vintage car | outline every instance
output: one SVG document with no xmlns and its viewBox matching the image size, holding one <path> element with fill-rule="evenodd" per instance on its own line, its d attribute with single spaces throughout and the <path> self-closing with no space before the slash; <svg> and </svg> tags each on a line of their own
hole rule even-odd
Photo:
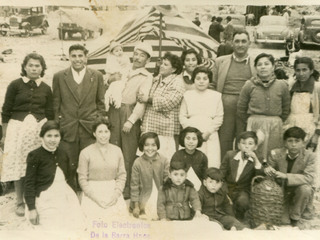
<svg viewBox="0 0 320 240">
<path fill-rule="evenodd" d="M 218 17 L 222 17 L 222 19 L 223 19 L 221 23 L 223 26 L 224 28 L 227 24 L 227 19 L 226 21 L 227 16 L 230 16 L 232 20 L 231 21 L 232 24 L 235 30 L 236 31 L 245 29 L 246 21 L 245 16 L 240 14 L 225 14 L 223 15 L 218 15 Z"/>
<path fill-rule="evenodd" d="M 29 7 L 27 8 L 19 8 L 19 12 L 10 16 L 8 21 L 0 23 L 0 33 L 3 37 L 4 36 L 8 34 L 13 35 L 18 34 L 22 36 L 28 36 L 33 33 L 33 31 L 37 29 L 41 31 L 42 34 L 45 34 L 49 25 L 46 16 L 47 15 L 43 13 L 43 7 Z"/>
<path fill-rule="evenodd" d="M 60 18 L 60 22 L 58 28 L 58 36 L 60 40 L 71 39 L 78 35 L 82 40 L 86 40 L 89 38 L 93 38 L 96 31 L 102 33 L 102 21 L 99 21 L 96 15 L 91 11 L 84 10 L 80 10 L 60 9 L 59 12 Z"/>
<path fill-rule="evenodd" d="M 301 21 L 301 25 L 298 38 L 301 44 L 307 44 L 320 45 L 320 15 L 311 15 L 309 16 L 304 16 Z"/>
<path fill-rule="evenodd" d="M 285 17 L 281 16 L 267 15 L 269 16 L 263 16 L 260 18 L 260 22 L 258 26 L 254 29 L 254 33 L 253 34 L 255 43 L 261 43 L 268 44 L 266 43 L 284 44 L 286 41 L 286 39 L 290 33 L 290 30 L 288 26 L 288 22 Z"/>
</svg>

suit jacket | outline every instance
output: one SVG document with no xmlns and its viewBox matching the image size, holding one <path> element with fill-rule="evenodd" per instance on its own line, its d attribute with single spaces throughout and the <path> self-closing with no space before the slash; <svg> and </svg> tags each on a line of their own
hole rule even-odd
<svg viewBox="0 0 320 240">
<path fill-rule="evenodd" d="M 232 54 L 227 55 L 223 56 L 217 58 L 215 61 L 212 72 L 213 72 L 213 88 L 219 92 L 221 92 L 222 93 L 227 75 L 229 68 L 231 64 L 232 56 L 233 58 Z M 249 62 L 252 76 L 256 75 L 256 73 L 254 65 L 254 58 L 253 60 L 250 56 L 249 58 Z M 248 81 L 250 79 L 249 77 Z"/>
<path fill-rule="evenodd" d="M 314 181 L 316 174 L 316 154 L 308 150 L 304 149 L 301 150 L 291 169 L 291 173 L 287 173 L 287 168 L 288 164 L 286 159 L 287 155 L 287 148 L 281 148 L 279 149 L 275 149 L 271 151 L 270 156 L 268 160 L 269 165 L 273 167 L 276 170 L 287 174 L 287 186 L 297 186 L 306 184 L 311 186 L 315 186 Z"/>
<path fill-rule="evenodd" d="M 227 152 L 223 159 L 221 164 L 220 169 L 222 172 L 225 180 L 228 185 L 229 191 L 250 191 L 251 182 L 253 177 L 256 175 L 262 174 L 263 173 L 261 169 L 255 169 L 254 162 L 250 161 L 248 161 L 243 170 L 237 182 L 236 181 L 237 172 L 238 170 L 239 160 L 235 160 L 234 158 L 239 151 L 235 150 L 232 150 Z"/>
<path fill-rule="evenodd" d="M 81 93 L 78 95 L 75 85 L 70 81 L 74 79 L 70 67 L 55 74 L 53 78 L 53 97 L 55 120 L 60 121 L 60 128 L 63 135 L 63 139 L 68 142 L 74 142 L 77 135 L 78 129 L 80 125 L 91 135 L 92 133 L 92 125 L 95 119 L 105 110 L 104 99 L 105 88 L 103 82 L 103 77 L 101 73 L 93 69 L 87 68 L 82 82 L 83 86 Z"/>
</svg>

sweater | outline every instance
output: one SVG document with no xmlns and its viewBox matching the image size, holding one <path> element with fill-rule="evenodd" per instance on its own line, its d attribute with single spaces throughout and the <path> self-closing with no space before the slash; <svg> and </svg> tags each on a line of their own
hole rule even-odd
<svg viewBox="0 0 320 240">
<path fill-rule="evenodd" d="M 208 167 L 208 161 L 207 157 L 203 152 L 196 149 L 194 153 L 192 154 L 188 154 L 185 149 L 182 149 L 178 151 L 173 154 L 171 161 L 182 161 L 186 162 L 187 166 L 187 172 L 191 166 L 201 182 L 204 178 L 206 170 Z"/>
<path fill-rule="evenodd" d="M 89 185 L 89 181 L 104 181 L 115 180 L 116 182 L 115 190 L 120 194 L 123 190 L 125 185 L 126 179 L 126 173 L 125 169 L 123 156 L 120 148 L 112 144 L 108 144 L 106 152 L 102 152 L 96 143 L 90 145 L 84 149 L 80 152 L 78 169 L 77 170 L 78 174 L 79 184 L 84 193 L 91 199 L 93 195 L 93 191 Z"/>
<path fill-rule="evenodd" d="M 2 109 L 2 123 L 8 123 L 9 120 L 12 119 L 23 121 L 28 114 L 32 114 L 38 121 L 41 121 L 44 117 L 51 121 L 54 117 L 53 108 L 53 102 L 51 88 L 45 83 L 41 81 L 40 85 L 34 88 L 29 83 L 25 83 L 21 77 L 11 82 L 8 87 L 6 93 L 4 103 Z"/>
<path fill-rule="evenodd" d="M 25 187 L 24 192 L 25 200 L 29 210 L 35 209 L 35 198 L 39 196 L 41 192 L 47 190 L 51 186 L 53 182 L 55 177 L 56 169 L 59 166 L 63 172 L 67 179 L 66 180 L 70 187 L 74 188 L 74 182 L 69 178 L 70 164 L 71 163 L 66 153 L 59 148 L 53 152 L 48 151 L 42 147 L 32 151 L 28 155 L 27 160 L 27 164 L 25 180 Z"/>
<path fill-rule="evenodd" d="M 144 209 L 145 205 L 148 200 L 152 192 L 153 180 L 159 190 L 164 181 L 168 176 L 169 168 L 169 161 L 163 156 L 158 153 L 152 158 L 154 159 L 150 159 L 145 156 L 145 154 L 135 160 L 132 169 L 130 186 L 131 188 L 131 202 L 139 202 L 140 209 Z"/>
<path fill-rule="evenodd" d="M 283 121 L 288 117 L 290 109 L 290 95 L 287 82 L 284 80 L 278 80 L 273 76 L 269 82 L 264 84 L 258 77 L 254 77 L 250 80 L 247 81 L 241 91 L 237 107 L 237 113 L 240 118 L 246 121 L 249 116 L 252 115 L 280 116 Z"/>
</svg>

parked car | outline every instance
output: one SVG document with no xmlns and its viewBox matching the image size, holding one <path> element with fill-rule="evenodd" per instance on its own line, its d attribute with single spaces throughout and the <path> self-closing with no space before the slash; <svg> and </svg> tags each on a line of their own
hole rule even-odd
<svg viewBox="0 0 320 240">
<path fill-rule="evenodd" d="M 304 16 L 301 21 L 301 25 L 298 38 L 301 44 L 307 44 L 320 45 L 320 15 L 311 15 L 309 16 Z"/>
<path fill-rule="evenodd" d="M 19 13 L 14 14 L 9 17 L 9 19 L 5 22 L 0 23 L 0 34 L 3 36 L 7 35 L 8 33 L 12 35 L 17 34 L 21 36 L 28 36 L 33 33 L 34 30 L 39 29 L 43 35 L 45 34 L 49 25 L 47 19 L 47 15 L 43 11 L 43 7 L 30 7 L 26 8 L 19 8 Z"/>
<path fill-rule="evenodd" d="M 60 22 L 58 28 L 58 35 L 60 40 L 64 40 L 67 38 L 71 39 L 76 34 L 80 35 L 81 39 L 86 40 L 89 38 L 93 38 L 96 31 L 102 33 L 102 28 L 101 23 L 98 19 L 94 12 L 85 10 L 76 10 L 64 9 L 60 9 L 59 12 L 60 18 Z"/>
<path fill-rule="evenodd" d="M 224 28 L 227 24 L 227 22 L 226 17 L 229 16 L 232 18 L 231 22 L 235 30 L 236 31 L 240 30 L 244 30 L 246 27 L 246 20 L 244 15 L 238 14 L 225 14 L 221 15 L 217 15 L 223 19 L 221 23 L 223 26 Z"/>
<path fill-rule="evenodd" d="M 254 41 L 257 43 L 267 43 L 284 44 L 291 31 L 290 30 L 288 24 L 288 22 L 285 17 L 281 16 L 270 15 L 266 16 L 263 16 L 260 18 L 260 22 L 258 26 L 254 29 Z"/>
</svg>

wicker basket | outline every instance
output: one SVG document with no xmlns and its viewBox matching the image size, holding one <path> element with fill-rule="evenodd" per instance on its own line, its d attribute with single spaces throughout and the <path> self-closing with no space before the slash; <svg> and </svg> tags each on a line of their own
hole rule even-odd
<svg viewBox="0 0 320 240">
<path fill-rule="evenodd" d="M 283 200 L 284 202 L 283 190 L 272 178 L 260 176 L 257 176 L 252 179 L 251 186 L 250 211 L 250 222 L 252 229 L 262 224 L 269 225 L 280 225 L 283 212 Z"/>
</svg>

